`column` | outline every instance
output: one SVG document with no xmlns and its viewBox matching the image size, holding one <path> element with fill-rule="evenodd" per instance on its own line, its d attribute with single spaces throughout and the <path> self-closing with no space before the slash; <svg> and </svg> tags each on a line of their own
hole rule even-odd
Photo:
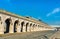
<svg viewBox="0 0 60 39">
<path fill-rule="evenodd" d="M 4 34 L 4 22 L 2 21 L 0 21 L 0 34 Z"/>
<path fill-rule="evenodd" d="M 31 30 L 33 33 L 33 25 L 32 23 Z"/>
<path fill-rule="evenodd" d="M 23 26 L 23 32 L 26 32 L 26 21 Z"/>
<path fill-rule="evenodd" d="M 36 24 L 34 27 L 34 31 L 36 31 Z"/>
<path fill-rule="evenodd" d="M 36 28 L 37 26 L 37 30 L 35 31 L 39 31 L 39 28 L 37 24 Z"/>
<path fill-rule="evenodd" d="M 21 28 L 20 30 L 20 24 L 18 22 L 17 27 L 17 33 L 20 33 Z"/>
<path fill-rule="evenodd" d="M 27 27 L 27 32 L 30 32 L 30 22 Z"/>
<path fill-rule="evenodd" d="M 14 21 L 12 20 L 10 24 L 9 33 L 14 33 Z"/>
</svg>

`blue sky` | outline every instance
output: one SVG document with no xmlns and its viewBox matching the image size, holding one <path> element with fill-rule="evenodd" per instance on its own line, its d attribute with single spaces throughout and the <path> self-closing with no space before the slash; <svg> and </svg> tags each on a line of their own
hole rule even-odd
<svg viewBox="0 0 60 39">
<path fill-rule="evenodd" d="M 59 25 L 60 27 L 60 0 L 0 0 L 0 9 L 6 10 L 10 12 L 12 12 L 19 15 L 26 16 L 30 16 L 35 18 L 40 19 L 46 23 L 50 25 Z"/>
</svg>

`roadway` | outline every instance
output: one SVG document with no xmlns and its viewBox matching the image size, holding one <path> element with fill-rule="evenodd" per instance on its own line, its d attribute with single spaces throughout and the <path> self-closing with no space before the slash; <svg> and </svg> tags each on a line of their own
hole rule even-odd
<svg viewBox="0 0 60 39">
<path fill-rule="evenodd" d="M 50 39 L 60 39 L 60 31 L 57 31 L 55 34 L 50 37 Z"/>
<path fill-rule="evenodd" d="M 6 34 L 1 36 L 0 39 L 48 39 L 57 32 L 55 31 L 38 31 L 36 32 L 31 32 L 19 33 L 10 34 Z"/>
</svg>

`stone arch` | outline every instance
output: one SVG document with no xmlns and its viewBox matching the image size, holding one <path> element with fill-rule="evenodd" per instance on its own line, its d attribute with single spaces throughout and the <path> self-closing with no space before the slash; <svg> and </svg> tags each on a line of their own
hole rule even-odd
<svg viewBox="0 0 60 39">
<path fill-rule="evenodd" d="M 17 28 L 19 21 L 17 19 L 14 23 L 14 32 L 17 32 Z"/>
<path fill-rule="evenodd" d="M 23 32 L 24 21 L 22 22 L 21 23 L 21 32 Z"/>
<path fill-rule="evenodd" d="M 1 20 L 1 15 L 0 17 L 0 22 Z"/>
<path fill-rule="evenodd" d="M 31 32 L 32 23 L 30 23 L 30 30 Z"/>
<path fill-rule="evenodd" d="M 0 24 L 2 24 L 1 19 L 1 15 L 0 18 Z"/>
<path fill-rule="evenodd" d="M 4 26 L 5 28 L 5 32 L 3 33 L 9 33 L 9 28 L 12 20 L 9 18 L 8 17 L 5 21 L 6 26 Z"/>
<path fill-rule="evenodd" d="M 26 23 L 26 33 L 27 31 L 27 30 L 29 23 Z"/>
<path fill-rule="evenodd" d="M 33 27 L 35 27 L 35 24 L 33 24 Z"/>
<path fill-rule="evenodd" d="M 40 27 L 38 24 L 38 29 Z"/>
<path fill-rule="evenodd" d="M 37 28 L 37 23 L 36 26 Z"/>
<path fill-rule="evenodd" d="M 30 25 L 31 28 L 32 24 L 32 22 Z"/>
<path fill-rule="evenodd" d="M 35 24 L 32 25 L 35 26 Z"/>
<path fill-rule="evenodd" d="M 33 24 L 33 31 L 35 27 L 35 24 Z"/>
</svg>

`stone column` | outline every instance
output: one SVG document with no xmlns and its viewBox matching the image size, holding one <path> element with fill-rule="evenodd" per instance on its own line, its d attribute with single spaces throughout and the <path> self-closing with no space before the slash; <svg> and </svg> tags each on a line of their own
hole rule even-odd
<svg viewBox="0 0 60 39">
<path fill-rule="evenodd" d="M 29 31 L 31 32 L 31 27 L 30 25 Z"/>
<path fill-rule="evenodd" d="M 32 26 L 32 31 L 34 31 L 34 26 Z"/>
<path fill-rule="evenodd" d="M 37 24 L 37 30 L 35 31 L 39 31 L 39 28 Z"/>
<path fill-rule="evenodd" d="M 27 32 L 30 32 L 30 22 L 27 27 Z"/>
<path fill-rule="evenodd" d="M 14 33 L 14 20 L 12 20 L 10 24 L 9 33 Z"/>
<path fill-rule="evenodd" d="M 34 31 L 36 31 L 36 24 L 34 27 Z"/>
<path fill-rule="evenodd" d="M 0 21 L 0 34 L 4 34 L 4 22 L 2 21 Z"/>
<path fill-rule="evenodd" d="M 18 22 L 17 27 L 17 33 L 20 33 L 20 24 Z"/>
<path fill-rule="evenodd" d="M 39 28 L 37 24 L 36 29 L 36 31 L 39 31 Z"/>
<path fill-rule="evenodd" d="M 31 32 L 32 30 L 32 24 L 31 22 L 29 31 Z"/>
<path fill-rule="evenodd" d="M 23 26 L 23 32 L 26 32 L 26 21 Z"/>
<path fill-rule="evenodd" d="M 39 29 L 40 32 L 40 26 L 38 27 Z"/>
<path fill-rule="evenodd" d="M 32 23 L 31 30 L 32 32 L 33 30 L 33 25 Z"/>
<path fill-rule="evenodd" d="M 20 25 L 19 29 L 20 27 L 20 33 L 21 31 L 21 22 L 23 21 L 20 21 L 19 27 Z"/>
<path fill-rule="evenodd" d="M 34 31 L 37 31 L 37 26 L 35 25 Z"/>
</svg>

